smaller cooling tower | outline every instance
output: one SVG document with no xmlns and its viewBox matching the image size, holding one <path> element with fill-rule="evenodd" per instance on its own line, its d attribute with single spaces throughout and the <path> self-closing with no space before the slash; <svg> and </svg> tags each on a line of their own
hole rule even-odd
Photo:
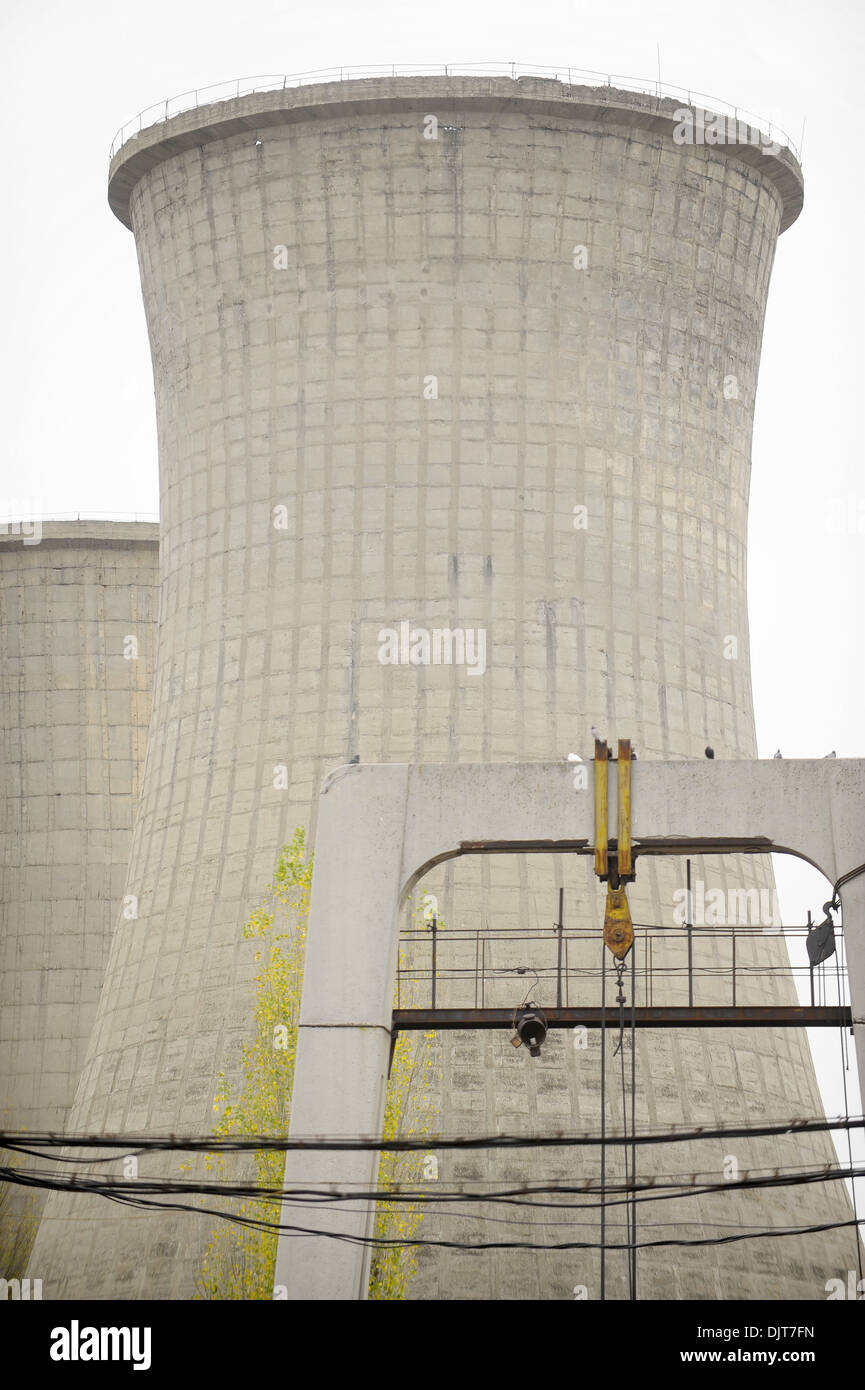
<svg viewBox="0 0 865 1390">
<path fill-rule="evenodd" d="M 158 527 L 154 524 L 81 521 L 43 524 L 39 541 L 5 526 L 0 535 L 0 760 L 4 769 L 0 808 L 0 1119 L 4 1128 L 33 1131 L 65 1128 L 96 1010 L 109 940 L 124 887 L 134 809 L 141 776 L 150 712 L 157 609 Z M 23 1197 L 6 1208 L 0 1250 L 17 1266 L 40 1204 L 30 1204 L 30 1220 L 22 1224 Z M 0 1277 L 20 1270 L 0 1268 Z"/>
</svg>

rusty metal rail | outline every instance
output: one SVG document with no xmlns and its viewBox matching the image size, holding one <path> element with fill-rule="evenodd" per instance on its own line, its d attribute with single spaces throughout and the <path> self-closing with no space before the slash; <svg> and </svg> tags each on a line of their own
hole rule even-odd
<svg viewBox="0 0 865 1390">
<path fill-rule="evenodd" d="M 633 1011 L 634 1026 L 638 1028 L 797 1027 L 852 1027 L 850 1006 L 794 1006 L 636 1007 Z M 514 1009 L 490 1008 L 458 1009 L 419 1008 L 394 1010 L 393 1031 L 500 1029 L 513 1027 Z M 567 1007 L 543 1009 L 548 1028 L 572 1028 L 578 1026 L 594 1029 L 615 1026 L 615 1012 L 612 1006 L 604 1010 L 598 1007 Z"/>
</svg>

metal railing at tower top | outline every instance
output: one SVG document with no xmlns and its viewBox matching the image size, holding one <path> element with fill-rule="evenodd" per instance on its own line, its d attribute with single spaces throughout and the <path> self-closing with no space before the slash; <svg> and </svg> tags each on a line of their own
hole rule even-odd
<svg viewBox="0 0 865 1390">
<path fill-rule="evenodd" d="M 82 511 L 44 512 L 40 510 L 27 511 L 17 510 L 7 516 L 0 511 L 0 535 L 7 528 L 29 522 L 101 521 L 129 523 L 159 523 L 160 513 L 109 511 L 86 510 Z"/>
<path fill-rule="evenodd" d="M 451 76 L 555 80 L 570 86 L 604 87 L 662 99 L 684 100 L 684 105 L 743 122 L 768 137 L 765 143 L 787 148 L 799 162 L 800 153 L 790 136 L 775 122 L 768 122 L 756 114 L 704 93 L 663 83 L 656 79 L 644 79 L 559 65 L 553 66 L 500 62 L 485 64 L 387 64 L 373 67 L 351 66 L 327 68 L 289 75 L 267 75 L 237 79 L 190 90 L 148 107 L 121 127 L 111 144 L 110 160 L 124 144 L 147 128 L 194 109 L 242 97 L 320 83 L 405 76 L 410 77 Z"/>
</svg>

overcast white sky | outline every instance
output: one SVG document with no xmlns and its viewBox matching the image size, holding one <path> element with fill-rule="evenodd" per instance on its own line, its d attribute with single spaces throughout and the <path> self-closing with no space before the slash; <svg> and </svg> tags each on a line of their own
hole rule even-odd
<svg viewBox="0 0 865 1390">
<path fill-rule="evenodd" d="M 156 515 L 158 508 L 157 455 L 150 360 L 132 235 L 110 215 L 105 195 L 109 144 L 117 128 L 141 109 L 171 95 L 232 78 L 349 65 L 509 62 L 570 66 L 655 80 L 659 43 L 662 81 L 719 96 L 779 123 L 799 142 L 803 124 L 806 195 L 802 218 L 781 238 L 769 300 L 754 440 L 749 563 L 753 676 L 761 754 L 864 756 L 862 721 L 865 683 L 865 483 L 862 439 L 863 225 L 862 158 L 865 16 L 862 0 L 724 0 L 723 4 L 683 5 L 680 0 L 534 0 L 438 0 L 433 4 L 346 0 L 151 0 L 133 5 L 110 0 L 2 0 L 0 47 L 5 59 L 0 95 L 5 213 L 0 220 L 0 380 L 5 397 L 0 517 L 17 501 L 45 512 Z M 785 920 L 800 921 L 827 896 L 818 874 L 789 860 L 778 872 Z M 837 1077 L 821 1066 L 829 1111 L 839 1109 Z M 820 1052 L 837 1056 L 837 1035 L 822 1038 Z"/>
</svg>

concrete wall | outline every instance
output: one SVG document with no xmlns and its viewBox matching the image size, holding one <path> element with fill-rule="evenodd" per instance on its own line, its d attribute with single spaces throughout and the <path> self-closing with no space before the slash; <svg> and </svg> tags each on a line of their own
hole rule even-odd
<svg viewBox="0 0 865 1390">
<path fill-rule="evenodd" d="M 216 1075 L 249 1025 L 249 962 L 239 946 L 240 928 L 294 825 L 314 822 L 315 794 L 325 772 L 346 761 L 528 761 L 591 753 L 590 724 L 636 741 L 639 757 L 754 756 L 745 577 L 750 440 L 763 317 L 777 236 L 802 206 L 796 163 L 746 147 L 676 145 L 673 102 L 536 81 L 412 78 L 341 83 L 241 99 L 182 115 L 129 141 L 112 164 L 110 202 L 136 236 L 156 383 L 162 498 L 162 599 L 153 729 L 126 890 L 140 897 L 140 921 L 116 940 L 74 1114 L 76 1128 L 202 1131 L 210 1126 Z M 788 1114 L 820 1107 L 805 1039 L 766 1033 L 640 1038 L 638 1123 Z M 434 1044 L 439 1124 L 446 1133 L 599 1124 L 598 1054 L 576 1060 L 566 1040 L 552 1038 L 536 1068 L 501 1038 L 466 1034 Z M 193 1289 L 204 1224 L 179 1216 L 144 1216 L 53 1200 L 31 1268 L 52 1295 L 187 1297 Z M 645 1297 L 823 1297 L 825 1279 L 850 1266 L 852 1244 L 831 1236 L 646 1255 Z M 432 880 L 450 924 L 538 925 L 554 920 L 556 884 L 566 883 L 568 923 L 599 924 L 600 895 L 587 866 L 562 857 L 457 862 Z M 597 1293 L 597 1257 L 590 1253 L 483 1256 L 425 1251 L 413 1297 L 570 1297 L 577 1282 Z M 381 664 L 378 632 L 399 623 L 486 631 L 488 669 Z M 643 868 L 631 899 L 637 921 L 670 922 L 681 866 Z M 444 1155 L 443 1178 L 524 1179 L 527 1162 Z M 662 1213 L 707 1231 L 754 1209 L 716 1200 Z M 749 888 L 771 882 L 764 863 L 698 865 L 707 883 Z M 783 1192 L 757 1203 L 762 1224 L 791 1224 L 802 1205 Z M 660 1172 L 722 1166 L 724 1156 L 668 1152 L 653 1157 Z M 427 1234 L 476 1238 L 480 1221 L 429 1216 Z M 808 1194 L 816 1220 L 849 1215 L 842 1192 Z M 743 1163 L 792 1161 L 777 1148 L 742 1146 Z M 548 1174 L 573 1174 L 573 1154 L 549 1155 Z M 749 1003 L 790 991 L 755 979 Z M 815 1140 L 792 1157 L 825 1161 L 830 1149 Z M 277 764 L 289 767 L 288 789 L 273 786 Z M 425 116 L 438 117 L 438 139 L 424 139 Z M 576 506 L 587 508 L 587 530 L 574 529 Z"/>
<path fill-rule="evenodd" d="M 140 784 L 150 712 L 158 595 L 158 526 L 82 521 L 43 524 L 41 542 L 31 545 L 10 530 L 0 533 L 0 757 L 4 770 L 0 812 L 0 1112 L 5 1127 L 32 1130 L 62 1130 L 66 1125 L 95 1015 L 112 930 L 126 874 L 135 802 Z M 128 637 L 138 640 L 137 660 L 123 656 Z"/>
</svg>

